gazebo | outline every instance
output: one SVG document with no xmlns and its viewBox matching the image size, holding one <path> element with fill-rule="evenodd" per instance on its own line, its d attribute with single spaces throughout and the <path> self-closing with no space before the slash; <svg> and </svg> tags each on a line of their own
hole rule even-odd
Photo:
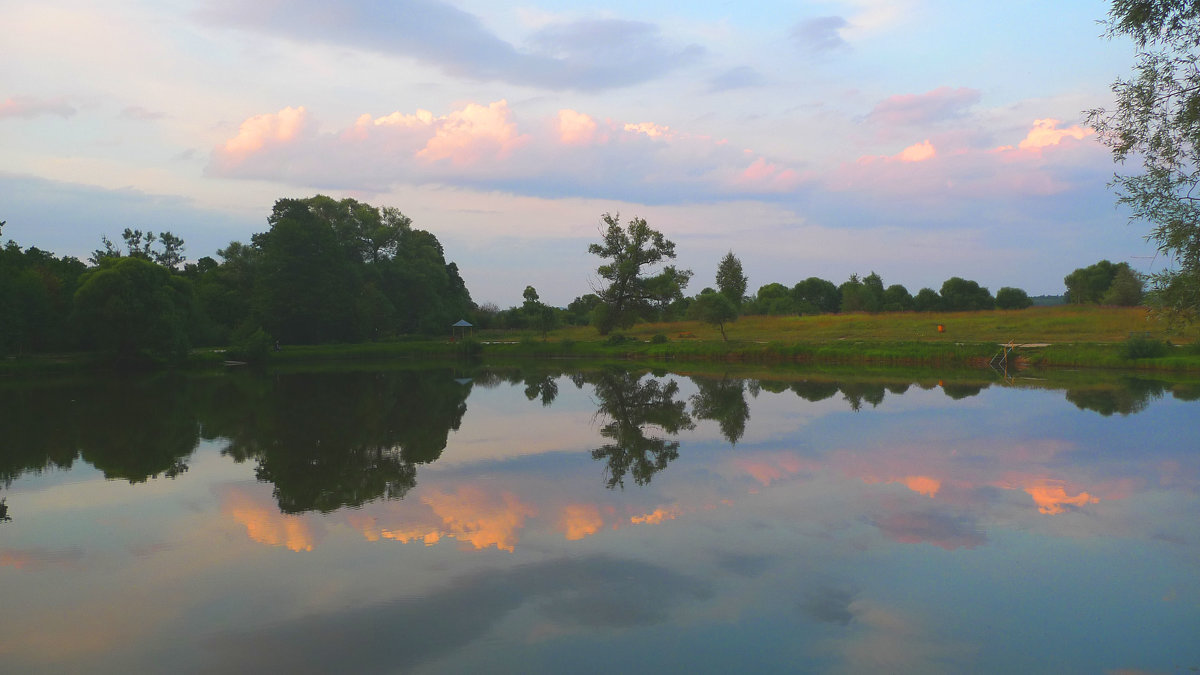
<svg viewBox="0 0 1200 675">
<path fill-rule="evenodd" d="M 473 332 L 473 324 L 470 323 L 463 319 L 451 325 L 452 331 L 452 340 L 464 338 L 468 336 L 469 332 Z"/>
</svg>

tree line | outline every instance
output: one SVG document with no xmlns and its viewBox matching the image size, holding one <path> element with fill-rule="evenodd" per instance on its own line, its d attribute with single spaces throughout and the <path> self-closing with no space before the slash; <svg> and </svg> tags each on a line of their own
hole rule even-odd
<svg viewBox="0 0 1200 675">
<path fill-rule="evenodd" d="M 923 287 L 914 295 L 902 284 L 887 285 L 875 271 L 862 278 L 856 273 L 840 285 L 814 275 L 789 287 L 777 281 L 760 286 L 755 294 L 747 296 L 748 280 L 740 260 L 730 251 L 719 261 L 715 276 L 716 288 L 706 287 L 693 297 L 684 293 L 694 273 L 666 263 L 675 257 L 675 245 L 637 216 L 622 226 L 618 214 L 602 215 L 602 241 L 589 245 L 589 251 L 604 260 L 595 270 L 600 282 L 595 292 L 576 297 L 566 308 L 552 308 L 541 302 L 535 287 L 525 288 L 523 305 L 500 311 L 495 305 L 481 307 L 477 318 L 484 327 L 534 329 L 544 334 L 560 325 L 593 325 L 603 335 L 643 320 L 660 322 L 696 319 L 716 325 L 725 336 L 724 325 L 744 315 L 810 315 L 849 312 L 905 312 L 1011 310 L 1029 308 L 1034 302 L 1021 288 L 1003 287 L 994 294 L 975 281 L 955 276 L 946 280 L 938 290 Z M 1134 306 L 1143 302 L 1145 280 L 1125 263 L 1114 264 L 1106 260 L 1076 270 L 1064 278 L 1068 303 Z"/>
<path fill-rule="evenodd" d="M 0 354 L 78 349 L 101 352 L 121 362 L 180 358 L 193 346 L 231 346 L 242 352 L 260 352 L 276 341 L 291 344 L 370 341 L 411 334 L 440 334 L 454 321 L 470 314 L 475 307 L 454 262 L 446 262 L 443 247 L 432 233 L 412 227 L 412 221 L 397 209 L 319 195 L 304 199 L 279 199 L 268 218 L 268 230 L 252 235 L 248 245 L 235 241 L 216 252 L 221 261 L 205 256 L 184 265 L 184 240 L 168 232 L 154 233 L 126 228 L 120 246 L 105 238 L 86 264 L 72 257 L 58 257 L 34 247 L 23 249 L 11 239 L 0 252 Z"/>
</svg>

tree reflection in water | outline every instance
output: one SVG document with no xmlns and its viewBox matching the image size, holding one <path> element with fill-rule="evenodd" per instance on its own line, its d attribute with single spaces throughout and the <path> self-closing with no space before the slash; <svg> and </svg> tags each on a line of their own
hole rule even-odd
<svg viewBox="0 0 1200 675">
<path fill-rule="evenodd" d="M 274 494 L 282 512 L 331 511 L 347 506 L 356 507 L 377 499 L 401 499 L 416 483 L 416 465 L 436 460 L 446 446 L 450 430 L 460 427 L 471 385 L 457 382 L 447 370 L 391 373 L 342 373 L 281 377 L 268 380 L 266 396 L 242 399 L 241 415 L 236 415 L 228 428 L 212 430 L 230 441 L 223 453 L 238 461 L 256 460 L 256 478 L 274 485 Z"/>
<path fill-rule="evenodd" d="M 750 415 L 749 407 L 745 398 L 745 381 L 740 379 L 732 379 L 727 376 L 719 380 L 700 378 L 692 378 L 699 391 L 691 397 L 692 413 L 698 419 L 713 420 L 718 422 L 722 435 L 732 444 L 736 444 L 744 434 Z"/>
<path fill-rule="evenodd" d="M 675 400 L 680 388 L 673 379 L 664 383 L 652 378 L 642 381 L 640 375 L 624 370 L 607 370 L 584 378 L 592 383 L 599 404 L 596 415 L 611 420 L 600 429 L 601 436 L 614 441 L 591 451 L 593 459 L 606 461 L 606 484 L 608 488 L 623 487 L 626 474 L 630 474 L 638 485 L 648 484 L 653 476 L 678 457 L 679 442 L 646 434 L 646 427 L 656 427 L 666 434 L 674 435 L 695 427 L 686 409 L 686 400 Z"/>
</svg>

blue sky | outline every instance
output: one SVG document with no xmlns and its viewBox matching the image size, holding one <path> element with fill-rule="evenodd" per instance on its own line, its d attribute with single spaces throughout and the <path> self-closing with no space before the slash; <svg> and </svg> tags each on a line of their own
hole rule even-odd
<svg viewBox="0 0 1200 675">
<path fill-rule="evenodd" d="M 1116 167 L 1082 120 L 1082 110 L 1110 104 L 1110 82 L 1131 69 L 1132 46 L 1101 38 L 1105 1 L 963 3 L 928 0 L 731 3 L 581 2 L 500 3 L 444 0 L 369 2 L 185 0 L 171 2 L 50 0 L 5 3 L 0 18 L 10 29 L 0 70 L 0 208 L 5 239 L 82 257 L 126 227 L 176 232 L 194 259 L 263 229 L 274 199 L 325 193 L 399 208 L 442 241 L 478 302 L 518 305 L 524 285 L 533 284 L 546 301 L 562 305 L 593 288 L 596 260 L 585 252 L 605 211 L 643 217 L 677 243 L 678 263 L 695 271 L 692 292 L 712 283 L 718 259 L 730 249 L 742 260 L 753 290 L 771 281 L 791 285 L 814 274 L 836 282 L 874 271 L 914 292 L 958 275 L 992 288 L 1015 285 L 1035 294 L 1062 292 L 1062 276 L 1105 257 L 1141 271 L 1160 270 L 1142 224 L 1129 225 L 1106 185 Z"/>
</svg>

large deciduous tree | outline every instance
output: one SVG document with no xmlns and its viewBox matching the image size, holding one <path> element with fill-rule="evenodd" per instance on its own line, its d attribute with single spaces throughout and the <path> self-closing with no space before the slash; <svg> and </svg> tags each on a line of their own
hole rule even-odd
<svg viewBox="0 0 1200 675">
<path fill-rule="evenodd" d="M 138 360 L 147 356 L 159 358 L 182 358 L 190 347 L 187 332 L 192 310 L 192 287 L 187 280 L 172 274 L 165 268 L 141 257 L 125 257 L 103 261 L 99 267 L 87 271 L 81 276 L 79 287 L 74 296 L 75 318 L 84 341 L 108 353 L 119 362 Z"/>
<path fill-rule="evenodd" d="M 605 214 L 601 217 L 605 227 L 600 244 L 590 244 L 589 252 L 609 261 L 599 266 L 597 273 L 607 283 L 606 287 L 596 290 L 601 302 L 594 312 L 594 321 L 601 334 L 607 334 L 614 328 L 632 326 L 637 319 L 680 298 L 692 274 L 690 270 L 678 270 L 673 266 L 667 266 L 655 276 L 646 275 L 645 270 L 675 257 L 675 245 L 661 233 L 649 227 L 645 219 L 634 217 L 622 228 L 618 214 Z"/>
<path fill-rule="evenodd" d="M 1116 80 L 1112 88 L 1116 100 L 1114 109 L 1098 108 L 1087 112 L 1087 120 L 1119 163 L 1133 156 L 1141 158 L 1143 173 L 1115 175 L 1113 182 L 1118 192 L 1118 201 L 1131 208 L 1133 218 L 1151 223 L 1149 238 L 1173 263 L 1173 267 L 1152 277 L 1153 285 L 1169 316 L 1195 319 L 1200 307 L 1200 86 L 1200 4 L 1192 0 L 1113 0 L 1107 21 L 1109 37 L 1131 37 L 1139 49 L 1132 78 Z"/>
</svg>

